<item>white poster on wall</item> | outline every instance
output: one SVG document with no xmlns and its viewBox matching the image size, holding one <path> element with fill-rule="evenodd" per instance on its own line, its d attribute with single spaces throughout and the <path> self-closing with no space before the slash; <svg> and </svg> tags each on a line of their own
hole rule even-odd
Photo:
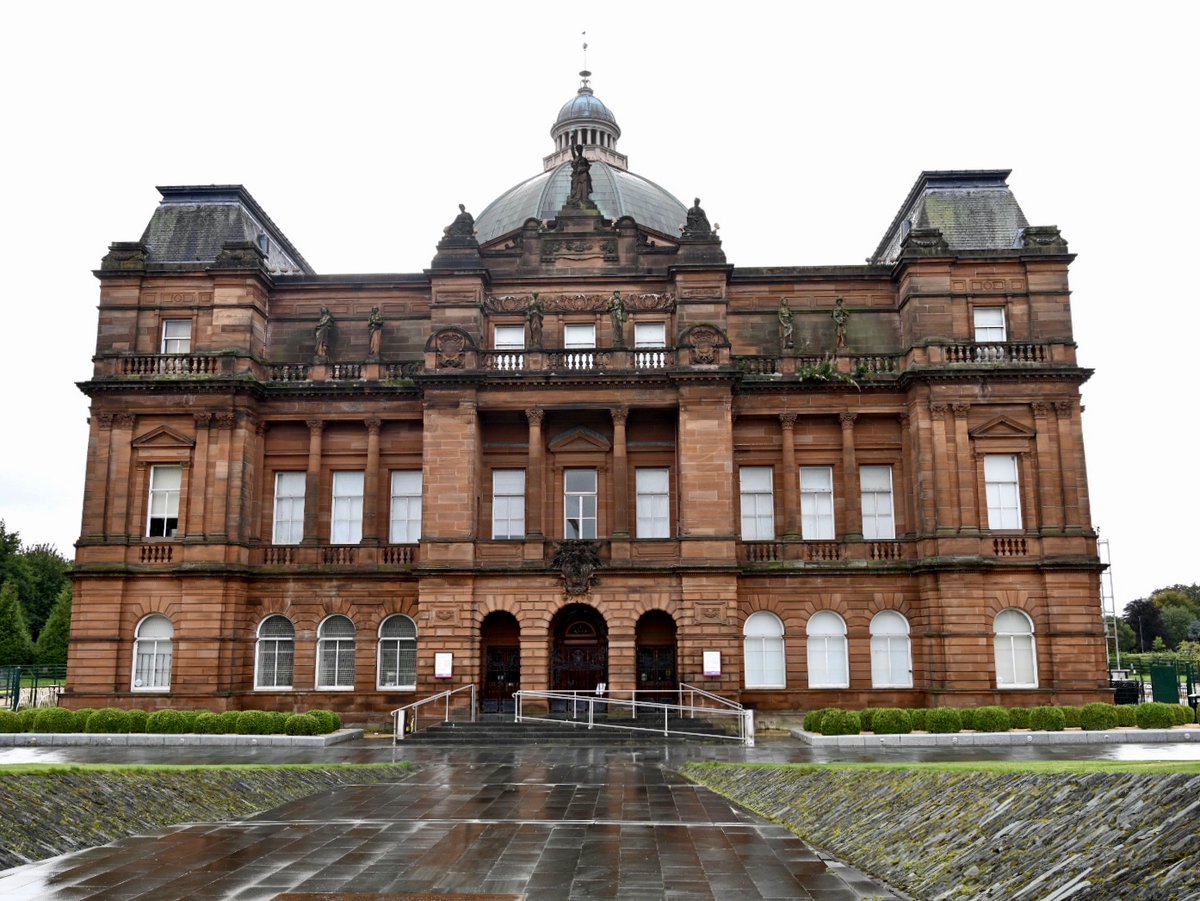
<svg viewBox="0 0 1200 901">
<path fill-rule="evenodd" d="M 439 652 L 435 654 L 435 678 L 442 679 L 447 679 L 452 677 L 452 663 L 453 655 L 449 652 Z"/>
<path fill-rule="evenodd" d="M 719 650 L 703 651 L 703 675 L 707 677 L 710 676 L 721 676 L 721 653 Z"/>
</svg>

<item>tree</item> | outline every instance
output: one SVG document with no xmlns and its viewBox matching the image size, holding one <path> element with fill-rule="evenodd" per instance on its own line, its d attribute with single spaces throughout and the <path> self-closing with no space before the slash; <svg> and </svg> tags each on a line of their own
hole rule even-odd
<svg viewBox="0 0 1200 901">
<path fill-rule="evenodd" d="M 6 581 L 0 589 L 0 665 L 19 665 L 31 663 L 33 659 L 33 647 L 23 615 L 16 588 L 12 581 Z"/>
<path fill-rule="evenodd" d="M 1154 602 L 1148 599 L 1142 598 L 1131 602 L 1126 606 L 1123 617 L 1125 621 L 1133 630 L 1137 638 L 1137 650 L 1144 652 L 1150 649 L 1154 639 L 1159 636 L 1165 639 L 1165 630 L 1160 609 Z"/>
<path fill-rule="evenodd" d="M 1134 631 L 1126 622 L 1118 620 L 1115 625 L 1115 630 L 1121 652 L 1129 652 L 1135 650 L 1137 638 Z"/>
<path fill-rule="evenodd" d="M 35 655 L 37 663 L 47 665 L 66 665 L 70 631 L 72 598 L 71 590 L 68 585 L 61 590 L 55 603 L 36 642 Z"/>
<path fill-rule="evenodd" d="M 1151 595 L 1151 599 L 1164 613 L 1171 609 L 1185 609 L 1192 617 L 1200 617 L 1200 602 L 1194 599 L 1185 591 L 1178 588 L 1159 589 Z"/>
<path fill-rule="evenodd" d="M 1187 639 L 1191 625 L 1197 621 L 1197 617 L 1192 613 L 1188 607 L 1169 606 L 1162 611 L 1162 620 L 1164 628 L 1166 644 L 1173 649 L 1181 642 Z"/>
<path fill-rule="evenodd" d="M 21 600 L 32 637 L 37 638 L 63 589 L 69 587 L 69 575 L 71 564 L 51 545 L 41 544 L 21 552 L 28 575 L 27 593 L 21 594 Z"/>
</svg>

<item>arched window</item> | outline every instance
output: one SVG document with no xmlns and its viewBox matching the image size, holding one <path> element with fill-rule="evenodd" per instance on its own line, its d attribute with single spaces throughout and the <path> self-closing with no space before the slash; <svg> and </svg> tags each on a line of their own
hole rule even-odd
<svg viewBox="0 0 1200 901">
<path fill-rule="evenodd" d="M 255 679 L 255 689 L 291 689 L 293 685 L 294 639 L 295 630 L 293 625 L 287 617 L 280 615 L 273 615 L 266 618 L 260 625 L 257 635 Z"/>
<path fill-rule="evenodd" d="M 379 628 L 378 661 L 378 688 L 383 689 L 416 689 L 416 647 L 417 631 L 415 622 L 407 616 L 398 613 L 385 619 Z"/>
<path fill-rule="evenodd" d="M 786 688 L 786 679 L 783 623 L 771 612 L 761 611 L 752 614 L 745 620 L 744 632 L 745 688 Z"/>
<path fill-rule="evenodd" d="M 324 620 L 318 629 L 316 689 L 353 690 L 355 671 L 355 626 L 346 616 L 334 615 Z"/>
<path fill-rule="evenodd" d="M 994 621 L 997 688 L 1032 688 L 1038 685 L 1033 621 L 1022 610 L 1008 609 L 997 614 Z"/>
<path fill-rule="evenodd" d="M 872 685 L 876 688 L 909 688 L 913 686 L 909 627 L 906 617 L 895 611 L 882 611 L 874 616 L 870 624 L 872 672 Z"/>
<path fill-rule="evenodd" d="M 155 614 L 146 617 L 140 622 L 135 633 L 132 687 L 133 691 L 168 691 L 170 687 L 172 656 L 173 625 L 166 616 Z"/>
<path fill-rule="evenodd" d="M 840 616 L 830 611 L 820 611 L 808 620 L 807 633 L 808 683 L 810 688 L 845 688 L 849 686 L 847 652 L 846 625 Z"/>
</svg>

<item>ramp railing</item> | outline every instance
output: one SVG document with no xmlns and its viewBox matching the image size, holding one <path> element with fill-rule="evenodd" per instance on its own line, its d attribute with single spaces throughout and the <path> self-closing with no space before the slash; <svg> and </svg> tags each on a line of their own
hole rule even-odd
<svg viewBox="0 0 1200 901">
<path fill-rule="evenodd" d="M 435 722 L 450 722 L 453 713 L 461 714 L 465 713 L 470 722 L 475 722 L 477 717 L 476 684 L 470 684 L 438 693 L 392 711 L 391 715 L 394 720 L 394 743 L 401 741 L 407 735 Z M 422 708 L 439 701 L 443 701 L 440 717 L 436 710 L 423 711 Z M 465 692 L 469 693 L 469 703 L 464 711 L 459 695 Z"/>
</svg>

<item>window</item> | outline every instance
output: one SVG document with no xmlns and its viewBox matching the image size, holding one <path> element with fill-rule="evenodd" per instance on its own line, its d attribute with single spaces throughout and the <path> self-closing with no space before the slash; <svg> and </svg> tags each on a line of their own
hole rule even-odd
<svg viewBox="0 0 1200 901">
<path fill-rule="evenodd" d="M 397 614 L 384 619 L 379 631 L 378 662 L 378 688 L 383 689 L 416 689 L 416 624 L 408 616 Z"/>
<path fill-rule="evenodd" d="M 168 691 L 170 687 L 173 627 L 169 619 L 163 615 L 155 614 L 144 618 L 137 627 L 133 652 L 134 663 L 132 685 L 133 691 Z"/>
<path fill-rule="evenodd" d="M 1005 311 L 1003 307 L 976 307 L 974 311 L 974 323 L 975 341 L 980 343 L 989 342 L 1006 342 Z"/>
<path fill-rule="evenodd" d="M 997 688 L 1033 688 L 1038 686 L 1033 621 L 1022 611 L 1008 608 L 997 615 L 994 622 Z"/>
<path fill-rule="evenodd" d="M 1020 504 L 1017 455 L 984 455 L 984 465 L 989 528 L 993 530 L 1022 529 L 1022 520 Z"/>
<path fill-rule="evenodd" d="M 669 471 L 665 468 L 638 468 L 636 472 L 636 484 L 637 538 L 666 538 L 670 536 L 669 519 Z"/>
<path fill-rule="evenodd" d="M 783 639 L 784 631 L 782 622 L 772 612 L 760 611 L 750 615 L 744 624 L 744 653 L 745 669 L 744 680 L 746 688 L 786 688 L 784 644 Z"/>
<path fill-rule="evenodd" d="M 156 465 L 151 467 L 148 509 L 147 537 L 174 537 L 178 526 L 180 492 L 182 476 L 182 467 L 178 465 Z"/>
<path fill-rule="evenodd" d="M 163 320 L 162 329 L 161 354 L 176 354 L 189 353 L 191 349 L 192 321 L 184 318 L 184 320 Z"/>
<path fill-rule="evenodd" d="M 272 543 L 278 545 L 299 544 L 303 537 L 306 472 L 277 472 L 275 485 L 274 522 Z"/>
<path fill-rule="evenodd" d="M 347 471 L 333 473 L 333 504 L 331 526 L 331 544 L 356 544 L 361 542 L 362 530 L 364 475 L 363 471 Z"/>
<path fill-rule="evenodd" d="M 422 482 L 422 472 L 417 471 L 392 471 L 391 479 L 390 530 L 389 539 L 392 544 L 413 544 L 419 542 L 421 535 Z"/>
<path fill-rule="evenodd" d="M 892 486 L 892 466 L 866 465 L 860 467 L 860 479 L 862 522 L 862 532 L 864 539 L 895 539 L 895 531 Z"/>
<path fill-rule="evenodd" d="M 346 616 L 334 615 L 324 620 L 318 629 L 316 689 L 353 689 L 355 672 L 355 626 Z"/>
<path fill-rule="evenodd" d="M 525 535 L 525 470 L 493 470 L 493 479 L 492 539 L 523 539 Z"/>
<path fill-rule="evenodd" d="M 564 473 L 564 539 L 595 539 L 597 535 L 597 474 L 595 469 L 567 469 Z"/>
<path fill-rule="evenodd" d="M 565 324 L 564 329 L 564 347 L 568 349 L 590 349 L 595 347 L 595 328 L 594 324 Z"/>
<path fill-rule="evenodd" d="M 640 368 L 661 368 L 666 365 L 665 344 L 665 323 L 659 322 L 634 323 L 635 365 Z"/>
<path fill-rule="evenodd" d="M 807 630 L 808 648 L 808 683 L 810 688 L 845 688 L 849 686 L 846 626 L 841 617 L 831 611 L 820 611 L 809 619 Z"/>
<path fill-rule="evenodd" d="M 280 615 L 273 615 L 266 618 L 259 626 L 256 652 L 255 689 L 292 689 L 294 654 L 294 626 L 287 617 Z"/>
<path fill-rule="evenodd" d="M 525 329 L 523 325 L 497 325 L 494 332 L 495 338 L 495 349 L 500 350 L 522 350 L 525 346 Z"/>
<path fill-rule="evenodd" d="M 895 611 L 881 611 L 872 618 L 870 625 L 872 677 L 872 685 L 876 688 L 911 688 L 913 683 L 912 677 L 911 652 L 908 622 L 903 615 Z"/>
<path fill-rule="evenodd" d="M 826 466 L 800 467 L 802 537 L 806 540 L 830 540 L 835 537 L 834 528 L 833 492 L 832 467 Z"/>
<path fill-rule="evenodd" d="M 775 537 L 773 501 L 773 471 L 771 467 L 741 467 L 740 472 L 741 514 L 741 536 L 744 541 L 771 540 Z"/>
</svg>

